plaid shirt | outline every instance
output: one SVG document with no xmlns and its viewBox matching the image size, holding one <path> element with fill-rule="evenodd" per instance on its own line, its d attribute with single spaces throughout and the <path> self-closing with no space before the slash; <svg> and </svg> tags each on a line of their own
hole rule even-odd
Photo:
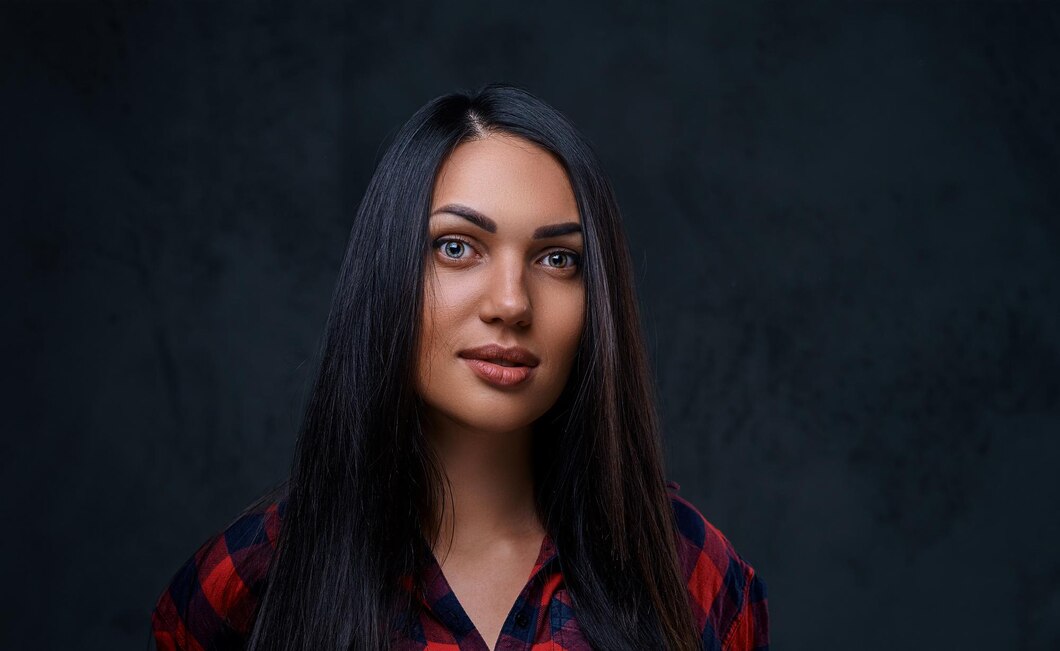
<svg viewBox="0 0 1060 651">
<path fill-rule="evenodd" d="M 259 511 L 248 513 L 205 542 L 179 570 L 159 598 L 152 616 L 152 634 L 159 650 L 243 649 L 251 629 L 285 508 L 283 498 Z M 768 620 L 766 586 L 751 566 L 740 557 L 727 539 L 689 502 L 677 495 L 678 484 L 667 482 L 680 533 L 679 557 L 703 650 L 740 651 L 768 650 Z M 591 647 L 581 631 L 558 564 L 558 551 L 551 537 L 546 534 L 530 576 L 504 624 L 495 649 L 537 651 L 591 651 Z M 415 636 L 403 639 L 395 647 L 403 650 L 490 651 L 487 645 L 457 600 L 433 557 L 427 572 L 423 614 L 414 625 Z"/>
</svg>

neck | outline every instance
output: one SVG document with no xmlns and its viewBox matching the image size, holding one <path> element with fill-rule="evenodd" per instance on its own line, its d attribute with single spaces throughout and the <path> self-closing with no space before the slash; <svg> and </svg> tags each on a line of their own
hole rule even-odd
<svg viewBox="0 0 1060 651">
<path fill-rule="evenodd" d="M 427 434 L 449 479 L 448 496 L 442 516 L 439 538 L 431 543 L 437 557 L 441 558 L 450 552 L 476 554 L 487 548 L 522 540 L 543 534 L 543 529 L 536 514 L 531 450 L 533 432 L 530 426 L 507 432 L 477 430 L 442 416 L 436 416 L 429 422 Z"/>
</svg>

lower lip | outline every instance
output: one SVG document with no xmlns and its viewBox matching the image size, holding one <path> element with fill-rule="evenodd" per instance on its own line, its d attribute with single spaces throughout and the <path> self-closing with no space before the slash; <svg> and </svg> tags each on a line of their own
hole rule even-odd
<svg viewBox="0 0 1060 651">
<path fill-rule="evenodd" d="M 523 366 L 517 366 L 509 367 L 478 359 L 463 358 L 478 376 L 492 385 L 500 387 L 510 387 L 515 386 L 529 379 L 533 373 L 535 367 Z"/>
</svg>

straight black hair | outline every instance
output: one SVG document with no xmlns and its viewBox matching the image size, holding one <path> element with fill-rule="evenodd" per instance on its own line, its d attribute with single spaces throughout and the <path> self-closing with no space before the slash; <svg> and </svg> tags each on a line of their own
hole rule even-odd
<svg viewBox="0 0 1060 651">
<path fill-rule="evenodd" d="M 307 404 L 289 479 L 279 489 L 288 500 L 276 551 L 248 645 L 249 650 L 389 649 L 393 634 L 411 622 L 418 604 L 402 580 L 412 576 L 412 590 L 423 590 L 422 575 L 445 503 L 447 479 L 423 429 L 421 400 L 414 391 L 425 271 L 429 248 L 428 215 L 436 176 L 443 162 L 459 144 L 497 132 L 524 138 L 550 152 L 565 168 L 576 199 L 585 238 L 583 266 L 587 292 L 585 327 L 567 385 L 554 406 L 534 424 L 535 499 L 540 519 L 558 547 L 562 572 L 582 631 L 594 647 L 610 651 L 656 649 L 687 651 L 700 648 L 689 599 L 678 563 L 676 524 L 666 487 L 653 382 L 642 337 L 630 258 L 614 194 L 590 145 L 565 116 L 525 90 L 506 84 L 489 84 L 477 92 L 446 94 L 425 104 L 401 127 L 380 161 L 354 218 L 322 343 L 319 365 Z"/>
</svg>

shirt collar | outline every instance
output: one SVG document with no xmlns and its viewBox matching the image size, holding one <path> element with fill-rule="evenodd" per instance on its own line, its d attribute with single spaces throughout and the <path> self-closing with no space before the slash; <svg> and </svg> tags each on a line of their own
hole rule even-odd
<svg viewBox="0 0 1060 651">
<path fill-rule="evenodd" d="M 445 578 L 439 563 L 432 553 L 429 557 L 428 563 L 424 572 L 424 580 L 425 594 L 416 595 L 421 603 L 432 610 L 438 605 L 449 600 L 452 594 L 452 590 Z M 553 539 L 548 532 L 545 532 L 536 561 L 527 580 L 527 584 L 533 581 L 558 557 L 558 549 Z M 407 590 L 411 583 L 406 576 L 405 584 Z"/>
</svg>

